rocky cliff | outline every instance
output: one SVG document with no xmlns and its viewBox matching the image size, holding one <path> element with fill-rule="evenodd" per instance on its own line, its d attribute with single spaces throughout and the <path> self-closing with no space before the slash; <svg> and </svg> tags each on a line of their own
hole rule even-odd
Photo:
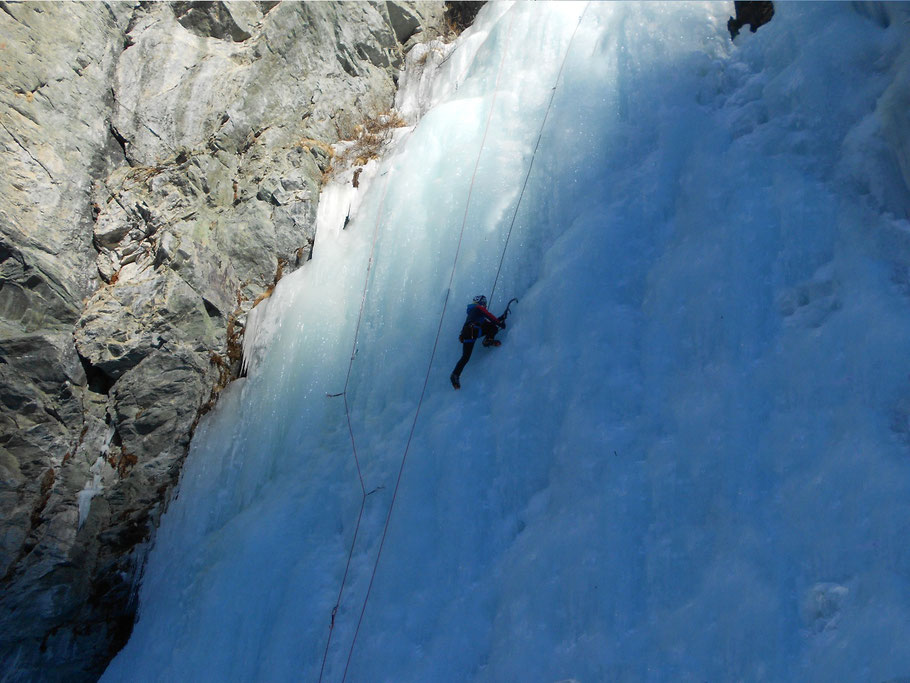
<svg viewBox="0 0 910 683">
<path fill-rule="evenodd" d="M 446 33 L 443 4 L 428 2 L 315 3 L 229 1 L 154 3 L 0 3 L 0 150 L 0 457 L 0 656 L 2 680 L 93 679 L 128 636 L 135 613 L 131 598 L 154 525 L 174 486 L 196 422 L 239 369 L 239 343 L 245 313 L 285 273 L 306 263 L 314 243 L 314 220 L 321 180 L 333 171 L 333 142 L 358 137 L 369 139 L 395 118 L 388 116 L 404 54 L 414 44 Z"/>
</svg>

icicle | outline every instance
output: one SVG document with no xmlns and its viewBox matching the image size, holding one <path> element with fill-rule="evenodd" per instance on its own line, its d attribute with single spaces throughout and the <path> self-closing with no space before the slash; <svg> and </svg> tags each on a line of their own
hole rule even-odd
<svg viewBox="0 0 910 683">
<path fill-rule="evenodd" d="M 85 485 L 83 489 L 77 493 L 78 507 L 79 516 L 78 519 L 78 528 L 82 528 L 89 513 L 92 498 L 101 493 L 104 488 L 102 482 L 102 468 L 105 461 L 104 455 L 100 455 L 90 468 L 91 478 Z M 112 426 L 107 441 L 104 446 L 102 452 L 106 454 L 114 429 Z"/>
</svg>

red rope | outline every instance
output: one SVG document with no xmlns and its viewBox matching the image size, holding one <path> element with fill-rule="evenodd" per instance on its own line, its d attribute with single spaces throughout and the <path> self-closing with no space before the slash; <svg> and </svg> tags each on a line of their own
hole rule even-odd
<svg viewBox="0 0 910 683">
<path fill-rule="evenodd" d="M 516 206 L 509 227 L 506 240 L 502 250 L 501 257 L 490 295 L 489 300 L 492 305 L 495 291 L 501 271 L 519 208 L 525 192 L 542 137 L 545 125 L 548 119 L 563 70 L 576 34 L 583 18 L 590 5 L 589 1 L 580 16 L 566 49 L 550 98 L 540 129 L 536 143 Z"/>
<path fill-rule="evenodd" d="M 335 618 L 341 603 L 354 551 L 360 528 L 367 495 L 357 450 L 347 395 L 353 364 L 355 357 L 364 310 L 370 275 L 373 263 L 383 209 L 390 184 L 390 173 L 386 178 L 379 206 L 377 212 L 360 305 L 350 359 L 342 392 L 330 396 L 342 396 L 344 400 L 345 414 L 356 468 L 361 490 L 361 502 L 352 540 L 336 602 L 332 610 L 329 633 L 320 670 L 319 679 L 320 683 L 323 677 L 328 654 L 334 633 Z"/>
</svg>

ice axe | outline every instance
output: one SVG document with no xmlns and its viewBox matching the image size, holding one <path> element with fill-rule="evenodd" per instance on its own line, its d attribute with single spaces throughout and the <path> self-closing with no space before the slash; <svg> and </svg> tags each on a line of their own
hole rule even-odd
<svg viewBox="0 0 910 683">
<path fill-rule="evenodd" d="M 499 318 L 500 321 L 504 322 L 510 312 L 510 308 L 513 303 L 518 303 L 519 299 L 512 297 L 514 298 L 510 299 L 504 312 Z"/>
</svg>

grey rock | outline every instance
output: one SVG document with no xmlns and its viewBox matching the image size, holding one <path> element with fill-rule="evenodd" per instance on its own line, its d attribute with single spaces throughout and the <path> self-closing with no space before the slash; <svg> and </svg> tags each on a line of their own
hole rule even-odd
<svg viewBox="0 0 910 683">
<path fill-rule="evenodd" d="M 32 332 L 37 330 L 68 325 L 78 316 L 79 306 L 74 295 L 68 288 L 73 286 L 72 277 L 63 272 L 60 266 L 55 264 L 36 246 L 34 250 L 30 249 L 32 240 L 23 237 L 19 240 L 23 247 L 13 246 L 11 239 L 0 234 L 0 318 L 23 332 Z M 0 215 L 0 232 L 6 227 L 13 233 L 13 226 L 4 223 Z"/>
<path fill-rule="evenodd" d="M 249 39 L 251 35 L 238 24 L 226 3 L 217 2 L 190 1 L 192 2 L 175 2 L 169 3 L 179 24 L 195 35 L 239 42 Z"/>
<path fill-rule="evenodd" d="M 67 383 L 80 386 L 86 384 L 86 376 L 72 343 L 72 336 L 68 333 L 43 332 L 6 337 L 0 330 L 0 355 L 10 367 L 18 371 L 22 377 L 26 378 L 44 392 L 51 393 L 59 390 L 61 386 Z"/>
<path fill-rule="evenodd" d="M 78 351 L 93 367 L 115 381 L 167 341 L 172 343 L 183 342 L 192 347 L 202 344 L 207 348 L 220 348 L 223 331 L 218 323 L 214 323 L 201 295 L 173 270 L 164 270 L 161 275 L 149 268 L 118 285 L 101 289 L 89 303 L 77 326 L 75 338 Z"/>
<path fill-rule="evenodd" d="M 142 467 L 165 471 L 177 459 L 182 457 L 189 440 L 191 427 L 211 391 L 210 370 L 209 364 L 191 352 L 166 353 L 162 351 L 156 351 L 119 380 L 111 391 L 115 420 L 123 451 L 136 456 Z"/>
<path fill-rule="evenodd" d="M 7 320 L 20 320 L 23 329 L 36 330 L 61 315 L 70 322 L 92 285 L 86 275 L 95 256 L 91 241 L 91 206 L 87 200 L 93 179 L 111 164 L 107 115 L 110 104 L 110 84 L 120 45 L 120 31 L 128 16 L 129 6 L 89 5 L 72 14 L 61 4 L 25 3 L 11 6 L 0 17 L 4 39 L 11 48 L 0 52 L 0 144 L 6 167 L 0 179 L 0 267 L 5 285 L 0 291 L 0 309 Z M 36 317 L 35 310 L 48 312 Z"/>
<path fill-rule="evenodd" d="M 420 20 L 416 13 L 404 4 L 397 2 L 387 1 L 386 6 L 391 26 L 398 42 L 404 44 L 420 29 L 421 25 Z"/>
<path fill-rule="evenodd" d="M 156 522 L 174 488 L 195 424 L 240 364 L 228 330 L 240 330 L 251 304 L 283 273 L 303 265 L 311 254 L 320 186 L 333 161 L 329 145 L 351 136 L 361 121 L 391 109 L 401 56 L 414 41 L 445 33 L 442 3 L 363 3 L 223 2 L 211 3 L 2 3 L 0 27 L 8 47 L 0 52 L 0 144 L 6 171 L 0 175 L 0 656 L 13 680 L 94 680 L 128 635 L 136 609 L 132 597 Z"/>
</svg>

